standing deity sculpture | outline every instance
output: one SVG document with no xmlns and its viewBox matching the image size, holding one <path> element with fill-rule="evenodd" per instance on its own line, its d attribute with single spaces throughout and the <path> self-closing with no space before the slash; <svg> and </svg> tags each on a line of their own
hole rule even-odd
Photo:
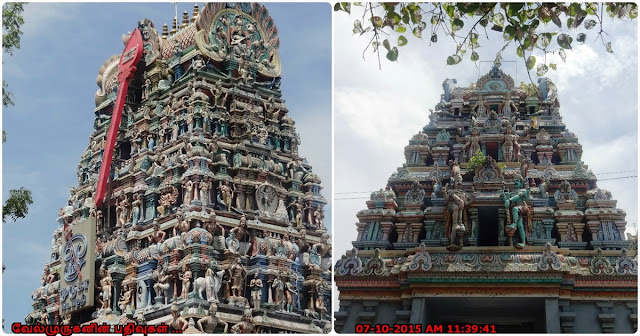
<svg viewBox="0 0 640 336">
<path fill-rule="evenodd" d="M 469 150 L 466 158 L 467 160 L 474 156 L 477 152 L 481 151 L 481 138 L 477 129 L 475 126 L 472 130 L 472 135 L 468 136 L 468 140 L 464 147 L 465 151 Z"/>
<path fill-rule="evenodd" d="M 193 190 L 194 186 L 192 181 L 188 180 L 184 185 L 183 199 L 183 203 L 187 205 L 191 203 L 193 195 Z"/>
<path fill-rule="evenodd" d="M 238 226 L 230 230 L 230 233 L 233 233 L 236 238 L 240 241 L 242 241 L 248 234 L 247 222 L 246 217 L 242 215 L 239 221 Z"/>
<path fill-rule="evenodd" d="M 516 244 L 516 248 L 524 248 L 526 241 L 526 235 L 531 232 L 532 226 L 532 216 L 531 211 L 526 202 L 529 200 L 530 194 L 530 189 L 528 185 L 526 189 L 521 189 L 514 193 L 506 193 L 503 191 L 502 197 L 504 201 L 504 205 L 507 210 L 507 222 L 510 218 L 511 224 L 507 225 L 505 229 L 512 232 L 517 229 L 519 232 L 520 243 Z M 523 219 L 526 215 L 527 218 L 526 227 L 523 223 Z"/>
<path fill-rule="evenodd" d="M 232 283 L 231 290 L 231 295 L 237 297 L 242 297 L 242 293 L 244 286 L 243 286 L 246 275 L 246 270 L 242 264 L 241 258 L 237 258 L 235 264 L 229 268 Z"/>
<path fill-rule="evenodd" d="M 160 270 L 156 269 L 152 272 L 152 279 L 156 282 L 153 286 L 156 296 L 156 302 L 158 302 L 158 298 L 164 299 L 164 304 L 167 304 L 168 300 L 170 284 L 169 282 L 170 278 L 170 274 L 169 276 L 166 272 L 167 265 L 163 266 L 159 266 Z"/>
<path fill-rule="evenodd" d="M 122 199 L 118 204 L 116 208 L 116 209 L 118 213 L 118 223 L 117 227 L 124 226 L 128 221 L 130 217 L 129 213 L 130 209 L 130 205 L 128 199 L 126 195 L 124 195 Z"/>
<path fill-rule="evenodd" d="M 506 100 L 502 108 L 502 113 L 504 118 L 510 119 L 513 112 L 516 116 L 518 112 L 518 111 L 517 107 L 513 101 L 511 99 L 509 94 L 507 94 Z"/>
<path fill-rule="evenodd" d="M 469 231 L 468 224 L 468 219 L 466 213 L 466 209 L 470 206 L 474 199 L 475 195 L 471 195 L 458 188 L 454 189 L 449 189 L 447 184 L 443 189 L 445 200 L 447 205 L 446 218 L 446 223 L 445 232 L 450 235 L 450 244 L 454 244 L 454 243 L 459 232 L 465 232 Z"/>
<path fill-rule="evenodd" d="M 132 203 L 131 217 L 132 225 L 137 225 L 140 218 L 142 202 L 140 198 L 140 194 L 136 193 L 133 197 L 134 199 Z"/>
<path fill-rule="evenodd" d="M 229 182 L 224 182 L 220 181 L 218 189 L 219 189 L 220 193 L 220 200 L 223 204 L 222 205 L 227 208 L 224 210 L 230 211 L 232 207 L 232 203 L 233 195 L 234 190 L 230 187 Z"/>
<path fill-rule="evenodd" d="M 478 118 L 486 118 L 487 116 L 487 110 L 482 96 L 479 96 L 477 101 L 475 105 L 470 109 L 474 112 L 475 112 Z"/>
<path fill-rule="evenodd" d="M 504 136 L 504 141 L 502 146 L 503 156 L 503 160 L 506 162 L 518 161 L 520 154 L 520 147 L 517 141 L 517 135 L 513 135 L 512 128 L 509 124 L 506 129 L 506 133 Z"/>
<path fill-rule="evenodd" d="M 457 84 L 457 80 L 455 79 L 451 79 L 447 78 L 443 83 L 444 95 L 444 100 L 445 102 L 449 102 L 453 91 L 456 87 L 455 84 Z"/>
<path fill-rule="evenodd" d="M 251 292 L 251 296 L 254 310 L 255 309 L 260 309 L 261 300 L 262 296 L 262 292 L 263 284 L 261 279 L 256 277 L 257 278 L 252 279 L 250 283 Z"/>
<path fill-rule="evenodd" d="M 293 283 L 289 281 L 285 283 L 286 291 L 285 295 L 286 299 L 286 311 L 291 312 L 293 312 L 294 306 L 294 299 L 298 294 Z"/>
<path fill-rule="evenodd" d="M 182 281 L 182 299 L 186 300 L 188 295 L 191 284 L 192 273 L 189 268 L 189 267 L 186 263 L 183 267 L 183 273 L 181 277 L 178 278 Z"/>
<path fill-rule="evenodd" d="M 315 222 L 315 224 L 319 230 L 320 229 L 323 230 L 324 228 L 323 222 L 324 216 L 322 209 L 323 208 L 317 207 L 319 208 L 316 208 L 313 214 Z"/>
<path fill-rule="evenodd" d="M 202 181 L 199 185 L 200 189 L 200 199 L 203 205 L 205 206 L 209 204 L 209 195 L 210 187 L 211 187 L 210 183 L 206 181 Z"/>
<path fill-rule="evenodd" d="M 103 301 L 102 309 L 106 309 L 110 308 L 111 300 L 111 291 L 113 284 L 112 279 L 107 270 L 101 267 L 100 271 L 101 279 L 100 278 L 101 297 L 102 303 Z"/>
<path fill-rule="evenodd" d="M 295 221 L 296 225 L 296 228 L 300 229 L 303 228 L 302 220 L 303 216 L 304 207 L 300 199 L 301 198 L 295 198 L 289 205 L 290 209 L 291 207 L 290 213 L 291 221 Z"/>
<path fill-rule="evenodd" d="M 283 272 L 280 272 L 277 278 L 273 280 L 272 287 L 275 291 L 274 296 L 275 294 L 274 302 L 278 310 L 283 311 L 285 310 L 285 284 L 283 280 Z"/>
</svg>

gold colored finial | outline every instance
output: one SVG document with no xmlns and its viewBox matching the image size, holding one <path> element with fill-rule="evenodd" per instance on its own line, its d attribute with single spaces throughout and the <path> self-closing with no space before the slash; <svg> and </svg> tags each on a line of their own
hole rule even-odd
<svg viewBox="0 0 640 336">
<path fill-rule="evenodd" d="M 165 39 L 168 37 L 168 27 L 166 23 L 164 23 L 162 31 L 162 38 Z"/>
<path fill-rule="evenodd" d="M 177 17 L 174 17 L 173 22 L 173 26 L 171 32 L 170 30 L 170 35 L 174 35 L 176 33 L 177 29 Z"/>
<path fill-rule="evenodd" d="M 198 4 L 196 4 L 194 5 L 193 14 L 191 19 L 191 23 L 194 23 L 199 13 L 199 8 Z"/>
<path fill-rule="evenodd" d="M 180 27 L 181 29 L 186 27 L 189 23 L 189 16 L 187 11 L 185 10 L 183 14 L 183 19 L 182 23 Z"/>
</svg>

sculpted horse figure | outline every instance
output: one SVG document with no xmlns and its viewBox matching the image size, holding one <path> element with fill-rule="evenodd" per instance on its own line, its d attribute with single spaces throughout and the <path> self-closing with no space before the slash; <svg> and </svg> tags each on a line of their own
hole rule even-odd
<svg viewBox="0 0 640 336">
<path fill-rule="evenodd" d="M 194 289 L 202 300 L 208 299 L 207 300 L 215 302 L 219 302 L 218 297 L 218 293 L 221 287 L 224 270 L 216 272 L 209 268 L 205 273 L 205 277 L 201 277 L 197 278 L 194 282 Z M 206 292 L 206 298 L 202 295 L 205 290 Z"/>
</svg>

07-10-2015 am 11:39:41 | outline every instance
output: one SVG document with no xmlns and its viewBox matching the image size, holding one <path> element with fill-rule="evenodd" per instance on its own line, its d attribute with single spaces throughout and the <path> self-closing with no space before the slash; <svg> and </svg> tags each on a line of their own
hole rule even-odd
<svg viewBox="0 0 640 336">
<path fill-rule="evenodd" d="M 428 324 L 424 326 L 420 324 L 395 324 L 391 325 L 385 324 L 370 325 L 362 324 L 358 324 L 355 329 L 356 333 L 400 333 L 404 334 L 421 333 L 496 333 L 496 329 L 494 324 L 484 324 L 480 325 L 474 324 Z"/>
</svg>

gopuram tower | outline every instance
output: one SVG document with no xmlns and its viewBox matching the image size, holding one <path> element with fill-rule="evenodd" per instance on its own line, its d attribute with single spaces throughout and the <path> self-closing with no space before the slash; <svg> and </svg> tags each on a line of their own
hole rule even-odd
<svg viewBox="0 0 640 336">
<path fill-rule="evenodd" d="M 470 87 L 456 87 L 455 79 L 444 80 L 442 99 L 431 112 L 429 124 L 411 138 L 404 150 L 406 160 L 389 179 L 386 188 L 372 193 L 365 209 L 357 213 L 357 240 L 353 242 L 353 249 L 336 262 L 334 279 L 339 290 L 340 310 L 334 313 L 337 332 L 495 332 L 565 333 L 578 332 L 634 332 L 637 328 L 637 237 L 625 239 L 626 215 L 607 190 L 598 188 L 595 176 L 581 160 L 582 148 L 575 134 L 568 130 L 561 119 L 558 90 L 548 78 L 537 78 L 537 84 L 514 86 L 514 80 L 497 65 Z"/>
<path fill-rule="evenodd" d="M 256 3 L 207 3 L 201 10 L 196 4 L 191 19 L 186 11 L 181 23 L 174 19 L 171 31 L 166 25 L 158 32 L 150 20 L 140 21 L 133 35 L 122 35 L 125 45 L 138 34 L 144 52 L 127 90 L 122 88 L 119 65 L 134 57 L 134 52 L 114 55 L 98 71 L 94 131 L 77 167 L 78 186 L 72 188 L 69 203 L 60 211 L 50 263 L 45 266 L 41 287 L 32 293 L 34 311 L 26 317 L 27 324 L 86 325 L 91 322 L 113 326 L 132 322 L 151 325 L 168 324 L 171 329 L 187 332 L 284 333 L 321 333 L 330 330 L 331 242 L 323 222 L 325 199 L 321 194 L 321 181 L 298 151 L 300 139 L 281 94 L 278 31 L 266 8 Z M 104 200 L 94 201 L 115 104 L 120 88 L 126 95 Z"/>
</svg>

